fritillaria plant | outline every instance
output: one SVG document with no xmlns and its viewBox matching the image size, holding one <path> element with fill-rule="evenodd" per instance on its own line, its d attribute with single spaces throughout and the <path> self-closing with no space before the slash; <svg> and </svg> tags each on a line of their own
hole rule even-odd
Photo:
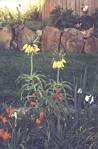
<svg viewBox="0 0 98 149">
<path fill-rule="evenodd" d="M 17 80 L 18 84 L 21 84 L 21 97 L 22 101 L 24 98 L 24 105 L 27 106 L 29 105 L 27 104 L 31 105 L 30 102 L 34 103 L 33 106 L 34 104 L 37 108 L 38 104 L 37 104 L 40 97 L 42 97 L 43 88 L 44 78 L 43 80 L 44 76 L 41 74 L 39 74 L 34 71 L 34 63 L 33 59 L 35 54 L 37 54 L 40 50 L 37 44 L 36 39 L 35 40 L 31 40 L 23 46 L 22 51 L 26 53 L 29 57 L 30 55 L 30 73 L 28 74 L 23 74 L 19 76 Z"/>
<path fill-rule="evenodd" d="M 32 42 L 24 45 L 22 49 L 26 54 L 30 55 L 30 67 L 31 65 L 30 72 L 31 77 L 33 73 L 33 67 L 34 69 L 33 65 L 34 65 L 33 61 L 33 57 L 36 53 L 37 55 L 37 52 L 41 51 L 40 50 L 37 45 L 36 42 L 37 41 L 32 41 Z"/>
</svg>

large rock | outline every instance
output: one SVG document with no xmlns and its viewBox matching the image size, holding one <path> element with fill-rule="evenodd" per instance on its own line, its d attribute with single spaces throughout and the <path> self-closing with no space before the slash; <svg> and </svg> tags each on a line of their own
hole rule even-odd
<svg viewBox="0 0 98 149">
<path fill-rule="evenodd" d="M 10 44 L 12 39 L 12 31 L 10 27 L 11 26 L 7 26 L 0 28 L 0 49 L 9 49 L 10 48 Z"/>
<path fill-rule="evenodd" d="M 41 50 L 44 51 L 54 50 L 58 48 L 59 41 L 60 39 L 61 31 L 57 28 L 50 26 L 46 26 L 43 31 L 42 33 L 41 44 Z"/>
<path fill-rule="evenodd" d="M 65 51 L 68 52 L 74 52 L 81 53 L 83 50 L 84 45 L 84 41 L 83 34 L 78 30 L 74 28 L 65 28 L 61 39 L 61 43 L 64 48 Z"/>
<path fill-rule="evenodd" d="M 28 42 L 28 39 L 30 39 L 34 40 L 36 37 L 36 33 L 32 31 L 32 30 L 25 26 L 19 25 L 16 29 L 17 39 L 16 39 L 18 47 L 18 48 L 22 48 L 24 44 Z"/>
<path fill-rule="evenodd" d="M 87 53 L 94 53 L 98 52 L 98 38 L 97 38 L 93 36 L 88 38 L 85 40 L 84 52 Z"/>
<path fill-rule="evenodd" d="M 84 39 L 86 39 L 93 36 L 94 32 L 94 28 L 92 28 L 94 27 L 90 28 L 87 30 L 81 31 L 82 35 L 83 33 Z"/>
</svg>

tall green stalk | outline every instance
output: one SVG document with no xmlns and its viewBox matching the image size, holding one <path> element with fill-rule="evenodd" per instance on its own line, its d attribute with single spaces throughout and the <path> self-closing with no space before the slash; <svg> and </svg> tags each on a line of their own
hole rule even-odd
<svg viewBox="0 0 98 149">
<path fill-rule="evenodd" d="M 57 84 L 59 84 L 59 83 L 60 79 L 59 81 L 60 73 L 60 69 L 57 69 Z"/>
<path fill-rule="evenodd" d="M 30 61 L 30 76 L 32 76 L 33 72 L 33 54 L 31 54 L 30 58 L 31 56 Z"/>
</svg>

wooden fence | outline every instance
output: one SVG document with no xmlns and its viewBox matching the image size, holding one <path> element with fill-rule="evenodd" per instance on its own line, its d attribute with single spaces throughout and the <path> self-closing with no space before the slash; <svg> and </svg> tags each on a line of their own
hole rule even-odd
<svg viewBox="0 0 98 149">
<path fill-rule="evenodd" d="M 42 12 L 42 18 L 44 18 L 48 16 L 49 16 L 49 14 L 53 9 L 54 8 L 57 6 L 59 6 L 64 9 L 71 9 L 75 12 L 81 15 L 82 13 L 82 9 L 81 9 L 83 5 L 88 5 L 88 14 L 92 14 L 95 10 L 97 7 L 98 9 L 98 0 L 40 0 L 41 5 L 43 3 L 41 10 Z"/>
</svg>

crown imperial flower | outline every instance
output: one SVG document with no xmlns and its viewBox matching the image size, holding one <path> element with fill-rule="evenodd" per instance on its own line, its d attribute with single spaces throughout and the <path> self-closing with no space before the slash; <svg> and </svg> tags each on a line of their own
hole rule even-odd
<svg viewBox="0 0 98 149">
<path fill-rule="evenodd" d="M 33 45 L 27 44 L 25 44 L 22 49 L 25 53 L 30 54 L 36 54 L 39 50 L 40 52 L 40 50 L 36 44 L 31 44 Z"/>
<path fill-rule="evenodd" d="M 52 67 L 54 69 L 63 69 L 64 67 L 64 63 L 65 63 L 67 62 L 63 59 L 58 61 L 54 60 Z"/>
</svg>

